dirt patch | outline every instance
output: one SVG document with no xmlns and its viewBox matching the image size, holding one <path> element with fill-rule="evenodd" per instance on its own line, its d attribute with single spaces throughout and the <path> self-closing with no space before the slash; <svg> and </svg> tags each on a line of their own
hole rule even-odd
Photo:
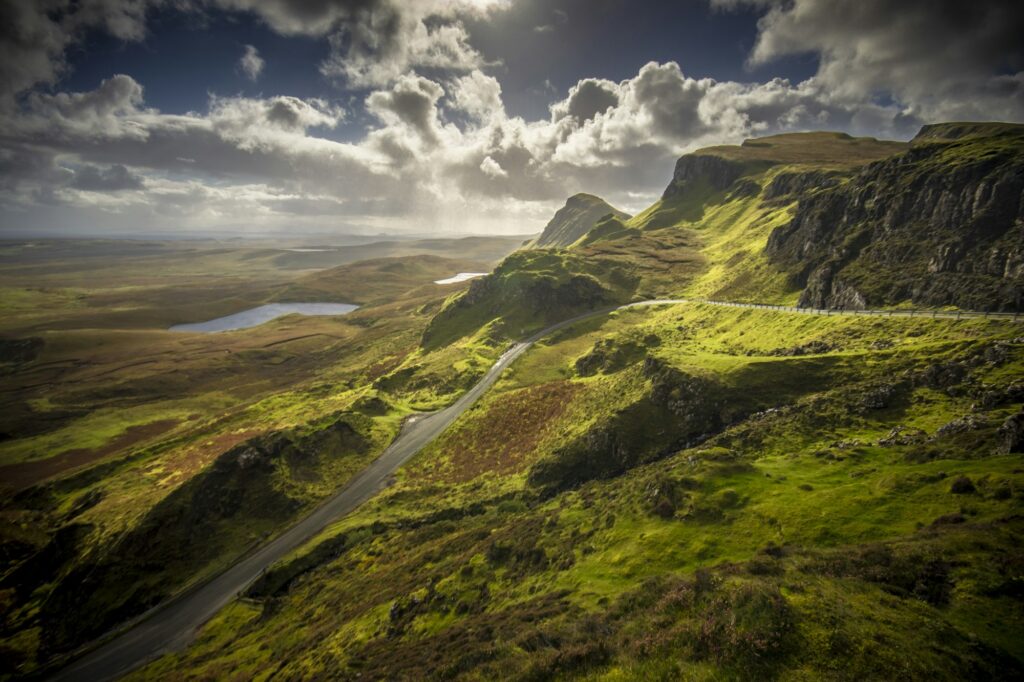
<svg viewBox="0 0 1024 682">
<path fill-rule="evenodd" d="M 52 457 L 0 467 L 0 480 L 4 486 L 8 486 L 18 490 L 28 487 L 62 472 L 88 464 L 128 447 L 166 432 L 178 424 L 178 420 L 159 420 L 147 424 L 132 426 L 100 448 L 92 449 L 73 449 Z"/>
</svg>

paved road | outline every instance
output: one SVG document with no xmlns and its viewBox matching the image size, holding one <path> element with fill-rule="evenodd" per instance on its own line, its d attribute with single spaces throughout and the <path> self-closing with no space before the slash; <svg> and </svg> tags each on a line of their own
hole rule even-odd
<svg viewBox="0 0 1024 682">
<path fill-rule="evenodd" d="M 767 309 L 804 314 L 888 315 L 933 317 L 920 311 L 820 311 L 776 306 L 676 299 L 656 299 L 593 311 L 555 324 L 514 345 L 501 356 L 480 381 L 450 406 L 438 412 L 410 419 L 399 436 L 384 453 L 340 491 L 299 522 L 265 545 L 202 586 L 172 600 L 166 605 L 56 674 L 54 680 L 101 680 L 114 679 L 167 652 L 181 650 L 190 642 L 196 630 L 257 578 L 264 569 L 287 555 L 332 522 L 351 512 L 381 489 L 392 473 L 444 430 L 493 385 L 503 370 L 538 340 L 558 330 L 584 320 L 624 309 L 693 302 L 732 307 Z M 937 313 L 938 317 L 978 318 L 988 316 L 984 313 Z"/>
</svg>

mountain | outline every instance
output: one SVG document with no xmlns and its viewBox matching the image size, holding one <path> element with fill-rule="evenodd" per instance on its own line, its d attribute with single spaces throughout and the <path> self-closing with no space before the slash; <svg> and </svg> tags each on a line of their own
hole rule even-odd
<svg viewBox="0 0 1024 682">
<path fill-rule="evenodd" d="M 629 215 L 615 208 L 597 196 L 583 193 L 570 196 L 563 208 L 559 209 L 546 226 L 534 246 L 540 248 L 567 248 L 592 229 L 598 221 L 606 216 L 611 215 L 623 220 L 628 219 Z"/>
</svg>

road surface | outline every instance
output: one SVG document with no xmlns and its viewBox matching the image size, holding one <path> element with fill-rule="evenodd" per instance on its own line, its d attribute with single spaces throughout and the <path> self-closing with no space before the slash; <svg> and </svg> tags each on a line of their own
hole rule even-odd
<svg viewBox="0 0 1024 682">
<path fill-rule="evenodd" d="M 296 524 L 210 581 L 172 600 L 59 672 L 52 679 L 58 680 L 105 680 L 114 679 L 168 652 L 185 649 L 197 629 L 240 593 L 268 567 L 283 558 L 333 522 L 351 512 L 381 489 L 393 472 L 443 431 L 480 398 L 495 382 L 504 370 L 538 340 L 556 331 L 581 321 L 618 310 L 693 302 L 722 306 L 776 310 L 801 314 L 844 315 L 863 315 L 970 318 L 988 317 L 995 314 L 906 311 L 822 311 L 775 306 L 675 299 L 656 299 L 592 311 L 555 324 L 512 346 L 498 359 L 481 380 L 450 406 L 436 413 L 410 418 L 399 436 L 384 453 L 337 493 Z M 1015 318 L 1011 312 L 1000 317 Z"/>
</svg>

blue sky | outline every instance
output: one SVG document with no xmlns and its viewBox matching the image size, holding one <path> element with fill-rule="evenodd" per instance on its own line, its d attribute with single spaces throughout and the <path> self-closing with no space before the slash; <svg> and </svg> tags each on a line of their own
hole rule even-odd
<svg viewBox="0 0 1024 682">
<path fill-rule="evenodd" d="M 154 232 L 265 234 L 279 232 L 535 232 L 572 192 L 591 191 L 630 211 L 641 210 L 663 190 L 676 157 L 695 148 L 778 132 L 821 129 L 907 139 L 924 123 L 950 119 L 1021 120 L 1024 116 L 1024 10 L 1010 0 L 904 0 L 698 0 L 673 2 L 592 0 L 8 0 L 0 9 L 0 210 L 0 233 L 131 234 Z"/>
<path fill-rule="evenodd" d="M 500 15 L 467 20 L 467 27 L 484 58 L 495 65 L 488 70 L 501 82 L 507 112 L 530 119 L 545 117 L 550 103 L 560 98 L 582 77 L 599 77 L 617 81 L 633 77 L 645 63 L 677 61 L 688 75 L 725 80 L 766 80 L 779 76 L 797 82 L 812 76 L 819 61 L 814 53 L 792 56 L 752 68 L 744 63 L 756 40 L 759 12 L 750 6 L 731 11 L 714 10 L 705 2 L 630 3 L 601 0 L 562 0 L 554 2 L 523 2 Z M 69 55 L 70 71 L 55 87 L 71 91 L 88 91 L 115 73 L 125 73 L 146 86 L 146 103 L 171 114 L 205 109 L 210 93 L 251 97 L 283 95 L 332 98 L 344 103 L 366 92 L 320 74 L 316 66 L 329 55 L 326 39 L 306 36 L 280 36 L 254 13 L 184 12 L 164 8 L 149 16 L 145 41 L 124 41 L 102 30 L 93 30 Z M 266 65 L 257 83 L 250 80 L 236 66 L 245 45 L 255 46 Z"/>
</svg>

